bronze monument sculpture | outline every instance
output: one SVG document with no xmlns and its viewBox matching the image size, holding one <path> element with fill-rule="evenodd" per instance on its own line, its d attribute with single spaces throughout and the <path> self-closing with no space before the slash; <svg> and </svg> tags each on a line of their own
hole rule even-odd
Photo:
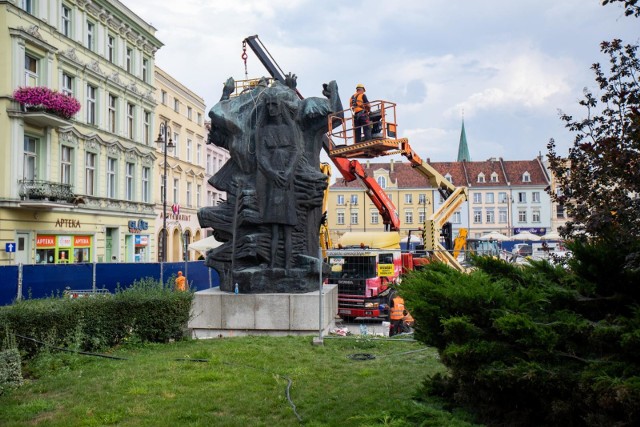
<svg viewBox="0 0 640 427">
<path fill-rule="evenodd" d="M 211 185 L 227 193 L 227 200 L 215 206 L 200 209 L 198 216 L 201 227 L 213 227 L 215 239 L 226 243 L 207 252 L 206 265 L 219 271 L 221 291 L 233 292 L 237 285 L 239 293 L 302 293 L 318 290 L 318 267 L 319 229 L 322 218 L 322 200 L 328 177 L 320 172 L 320 153 L 327 128 L 327 117 L 332 113 L 343 110 L 335 80 L 322 86 L 325 98 L 315 97 L 302 100 L 296 95 L 296 75 L 287 75 L 285 85 L 276 81 L 271 83 L 264 78 L 251 89 L 232 97 L 236 82 L 231 78 L 225 83 L 221 100 L 210 109 L 209 116 L 212 122 L 207 141 L 230 151 L 230 160 L 208 181 Z"/>
</svg>

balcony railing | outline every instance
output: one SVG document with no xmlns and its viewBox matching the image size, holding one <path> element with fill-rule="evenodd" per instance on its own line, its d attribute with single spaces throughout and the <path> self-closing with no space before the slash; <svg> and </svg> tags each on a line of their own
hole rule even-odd
<svg viewBox="0 0 640 427">
<path fill-rule="evenodd" d="M 19 196 L 24 200 L 40 200 L 57 201 L 71 203 L 75 198 L 71 185 L 53 182 L 38 180 L 22 180 L 18 182 L 21 184 Z"/>
</svg>

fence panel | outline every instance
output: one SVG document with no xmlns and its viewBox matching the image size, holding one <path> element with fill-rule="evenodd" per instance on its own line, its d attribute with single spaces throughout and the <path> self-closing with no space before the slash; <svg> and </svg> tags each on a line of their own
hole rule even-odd
<svg viewBox="0 0 640 427">
<path fill-rule="evenodd" d="M 0 280 L 0 306 L 11 304 L 16 299 L 18 290 L 18 266 L 11 265 L 9 266 L 0 266 L 0 276 L 3 280 Z"/>
<path fill-rule="evenodd" d="M 96 289 L 106 289 L 110 292 L 114 293 L 118 286 L 125 288 L 131 286 L 134 281 L 150 277 L 156 280 L 160 278 L 160 263 L 99 263 L 96 268 Z"/>
<path fill-rule="evenodd" d="M 84 290 L 92 288 L 93 264 L 85 263 L 69 264 L 44 265 L 40 264 L 28 265 L 23 265 L 23 275 L 22 298 L 44 298 L 61 294 L 68 287 L 73 290 Z"/>
</svg>

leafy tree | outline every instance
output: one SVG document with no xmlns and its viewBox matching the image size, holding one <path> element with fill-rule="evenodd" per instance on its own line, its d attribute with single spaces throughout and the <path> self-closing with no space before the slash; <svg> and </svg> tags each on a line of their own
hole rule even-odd
<svg viewBox="0 0 640 427">
<path fill-rule="evenodd" d="M 640 17 L 640 5 L 638 5 L 638 0 L 602 0 L 602 4 L 604 5 L 616 3 L 623 3 L 625 10 L 625 15 L 628 16 L 634 15 L 636 17 Z"/>
<path fill-rule="evenodd" d="M 561 193 L 550 195 L 555 201 L 564 205 L 571 219 L 562 231 L 566 235 L 571 235 L 578 231 L 585 231 L 592 237 L 624 243 L 640 238 L 640 62 L 636 56 L 638 45 L 625 45 L 618 39 L 609 42 L 601 42 L 601 50 L 610 57 L 608 74 L 598 62 L 592 66 L 600 93 L 597 95 L 585 87 L 584 98 L 578 103 L 586 109 L 586 117 L 579 120 L 568 114 L 560 115 L 567 128 L 577 135 L 567 157 L 562 156 L 556 152 L 556 145 L 553 139 L 548 143 L 550 168 L 556 176 Z"/>
</svg>

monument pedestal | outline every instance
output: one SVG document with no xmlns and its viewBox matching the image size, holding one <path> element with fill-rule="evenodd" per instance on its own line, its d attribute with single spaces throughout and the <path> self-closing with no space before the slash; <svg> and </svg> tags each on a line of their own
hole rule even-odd
<svg viewBox="0 0 640 427">
<path fill-rule="evenodd" d="M 191 311 L 191 319 L 188 324 L 193 338 L 212 338 L 251 335 L 309 335 L 318 334 L 320 329 L 319 306 L 319 291 L 301 293 L 236 294 L 222 291 L 218 288 L 212 288 L 195 293 Z M 335 316 L 337 312 L 337 285 L 324 285 L 322 297 L 322 328 L 325 334 L 335 326 Z"/>
</svg>

